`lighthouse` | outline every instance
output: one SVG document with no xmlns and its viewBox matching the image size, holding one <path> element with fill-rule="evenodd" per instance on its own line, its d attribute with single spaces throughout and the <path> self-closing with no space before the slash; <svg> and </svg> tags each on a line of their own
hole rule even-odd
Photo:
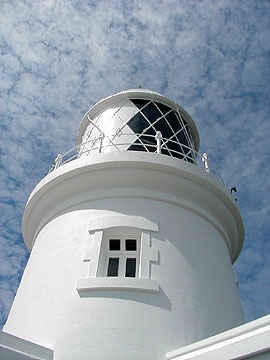
<svg viewBox="0 0 270 360">
<path fill-rule="evenodd" d="M 232 194 L 212 168 L 207 154 L 199 155 L 199 135 L 195 122 L 181 106 L 160 94 L 144 89 L 133 89 L 115 94 L 98 102 L 84 116 L 78 128 L 76 147 L 67 153 L 58 155 L 49 173 L 38 184 L 30 195 L 24 211 L 22 229 L 25 243 L 31 254 L 6 324 L 3 330 L 12 336 L 53 350 L 53 360 L 85 359 L 124 360 L 162 360 L 173 358 L 174 351 L 244 324 L 235 274 L 232 267 L 240 253 L 243 244 L 244 228 L 239 208 Z"/>
</svg>

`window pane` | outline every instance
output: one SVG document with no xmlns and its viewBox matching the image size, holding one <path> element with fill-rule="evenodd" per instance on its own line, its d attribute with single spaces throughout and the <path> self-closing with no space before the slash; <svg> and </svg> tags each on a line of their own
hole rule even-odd
<svg viewBox="0 0 270 360">
<path fill-rule="evenodd" d="M 128 277 L 135 277 L 136 273 L 136 258 L 127 258 L 126 263 L 126 269 L 125 276 Z"/>
<path fill-rule="evenodd" d="M 110 239 L 109 242 L 109 250 L 112 251 L 119 251 L 120 249 L 120 239 Z"/>
<path fill-rule="evenodd" d="M 109 259 L 108 267 L 107 276 L 118 276 L 119 260 L 119 258 L 109 258 Z"/>
<path fill-rule="evenodd" d="M 125 242 L 125 250 L 128 251 L 136 251 L 137 249 L 137 243 L 136 239 L 126 239 Z"/>
</svg>

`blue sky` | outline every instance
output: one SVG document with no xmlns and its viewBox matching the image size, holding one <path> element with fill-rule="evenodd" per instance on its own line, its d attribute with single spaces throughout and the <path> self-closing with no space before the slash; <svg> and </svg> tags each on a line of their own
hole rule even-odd
<svg viewBox="0 0 270 360">
<path fill-rule="evenodd" d="M 270 313 L 269 209 L 270 199 L 269 179 L 270 175 L 269 156 L 270 128 L 269 121 L 270 67 L 269 63 L 270 47 L 270 2 L 265 0 L 196 0 L 150 0 L 126 1 L 106 0 L 97 1 L 67 0 L 1 0 L 0 5 L 1 46 L 0 117 L 1 134 L 0 149 L 0 187 L 0 327 L 4 324 L 29 255 L 22 240 L 21 231 L 21 220 L 25 203 L 32 190 L 39 180 L 46 175 L 56 155 L 64 152 L 75 145 L 77 128 L 84 113 L 97 101 L 116 92 L 140 86 L 159 92 L 177 102 L 189 112 L 197 124 L 201 139 L 200 152 L 208 152 L 228 187 L 236 186 L 238 202 L 242 213 L 246 231 L 244 248 L 234 267 L 238 273 L 240 294 L 246 322 Z"/>
</svg>

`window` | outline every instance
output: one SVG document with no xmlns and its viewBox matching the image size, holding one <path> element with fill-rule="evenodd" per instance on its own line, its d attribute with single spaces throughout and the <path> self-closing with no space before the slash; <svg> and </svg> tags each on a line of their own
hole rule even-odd
<svg viewBox="0 0 270 360">
<path fill-rule="evenodd" d="M 118 239 L 112 238 L 108 238 L 108 251 L 106 261 L 106 268 L 107 270 L 106 275 L 109 276 L 130 277 L 134 277 L 138 276 L 139 250 L 139 239 L 122 237 Z"/>
<path fill-rule="evenodd" d="M 156 144 L 155 135 L 157 131 L 161 131 L 163 137 L 162 154 L 163 154 L 183 159 L 192 163 L 197 160 L 194 152 L 195 148 L 191 127 L 180 112 L 168 106 L 155 101 L 136 99 L 129 99 L 139 110 L 131 117 L 127 123 L 127 126 L 137 135 L 135 140 L 126 150 L 156 152 Z"/>
<path fill-rule="evenodd" d="M 121 289 L 137 291 L 159 292 L 159 284 L 157 280 L 151 278 L 151 268 L 154 264 L 158 265 L 159 252 L 156 248 L 152 247 L 151 232 L 158 232 L 158 224 L 144 217 L 118 214 L 116 215 L 105 215 L 98 217 L 91 218 L 89 224 L 89 237 L 85 244 L 84 252 L 82 261 L 88 264 L 87 276 L 79 279 L 76 286 L 77 290 L 81 296 L 90 296 L 89 291 L 109 289 Z"/>
</svg>

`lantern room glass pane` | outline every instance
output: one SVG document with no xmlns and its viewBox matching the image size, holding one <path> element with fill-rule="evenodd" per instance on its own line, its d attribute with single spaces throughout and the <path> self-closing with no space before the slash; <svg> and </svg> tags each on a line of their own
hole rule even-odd
<svg viewBox="0 0 270 360">
<path fill-rule="evenodd" d="M 193 142 L 189 127 L 183 117 L 176 110 L 165 105 L 157 102 L 138 99 L 131 99 L 130 101 L 137 106 L 138 112 L 126 123 L 136 135 L 136 138 L 130 146 L 126 150 L 144 151 L 151 152 L 156 152 L 157 146 L 155 136 L 158 130 L 162 135 L 162 148 L 161 153 L 167 155 L 179 158 L 193 163 L 195 159 Z M 190 148 L 192 148 L 191 153 Z"/>
</svg>

